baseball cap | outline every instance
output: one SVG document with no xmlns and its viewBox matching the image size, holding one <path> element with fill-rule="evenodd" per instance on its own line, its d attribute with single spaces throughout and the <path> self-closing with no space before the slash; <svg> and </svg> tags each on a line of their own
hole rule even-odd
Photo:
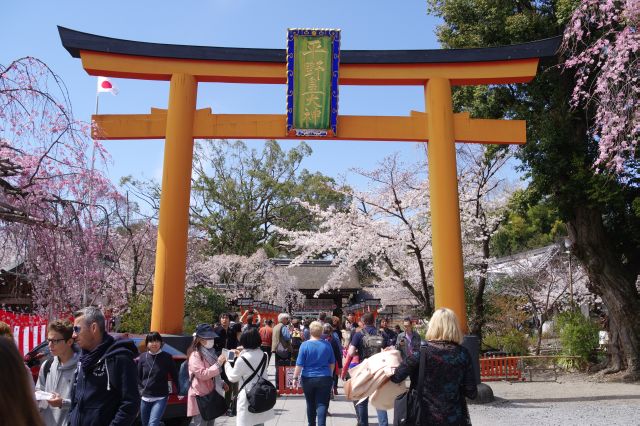
<svg viewBox="0 0 640 426">
<path fill-rule="evenodd" d="M 210 324 L 202 323 L 204 324 L 199 324 L 196 328 L 196 333 L 195 331 L 196 336 L 205 339 L 213 339 L 218 337 L 218 336 L 213 330 L 213 329 Z"/>
</svg>

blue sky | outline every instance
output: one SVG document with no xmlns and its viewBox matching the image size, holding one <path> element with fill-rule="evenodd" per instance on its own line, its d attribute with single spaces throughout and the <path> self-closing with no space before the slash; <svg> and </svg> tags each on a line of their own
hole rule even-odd
<svg viewBox="0 0 640 426">
<path fill-rule="evenodd" d="M 434 32 L 438 20 L 427 15 L 425 0 L 327 0 L 315 2 L 285 0 L 253 1 L 246 0 L 156 1 L 137 0 L 100 2 L 84 1 L 14 1 L 3 4 L 3 17 L 0 29 L 0 63 L 4 64 L 23 56 L 34 56 L 44 61 L 63 78 L 68 88 L 76 117 L 88 121 L 95 108 L 96 78 L 85 74 L 79 59 L 73 59 L 61 45 L 56 26 L 60 25 L 77 30 L 110 37 L 151 42 L 232 47 L 285 48 L 286 28 L 338 28 L 342 30 L 342 49 L 433 49 L 439 47 Z M 308 141 L 314 152 L 303 164 L 309 170 L 322 172 L 335 177 L 354 167 L 369 169 L 386 156 L 399 151 L 408 162 L 425 153 L 418 143 L 383 142 Z M 285 87 L 280 85 L 250 85 L 201 83 L 198 94 L 198 108 L 211 107 L 216 113 L 285 113 Z M 424 93 L 422 87 L 369 87 L 341 86 L 339 113 L 363 115 L 407 115 L 410 110 L 424 111 Z M 161 177 L 163 140 L 149 141 L 104 141 L 113 161 L 109 168 L 109 175 L 116 183 L 120 176 Z M 120 91 L 119 95 L 101 94 L 100 99 L 100 113 L 148 113 L 151 107 L 167 108 L 169 82 L 113 79 Z M 285 148 L 296 145 L 297 141 L 281 141 Z M 359 182 L 350 175 L 349 182 L 359 187 Z M 255 141 L 248 144 L 258 147 L 260 143 Z"/>
</svg>

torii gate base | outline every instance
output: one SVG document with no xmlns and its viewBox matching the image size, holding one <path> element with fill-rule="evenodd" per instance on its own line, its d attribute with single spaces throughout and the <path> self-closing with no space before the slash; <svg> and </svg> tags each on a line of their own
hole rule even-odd
<svg viewBox="0 0 640 426">
<path fill-rule="evenodd" d="M 264 49 L 242 49 L 165 45 L 118 40 L 74 31 L 58 27 L 63 45 L 75 57 L 80 57 L 87 72 L 92 75 L 171 81 L 167 115 L 157 110 L 148 115 L 94 115 L 93 119 L 97 125 L 93 136 L 98 139 L 135 139 L 166 138 L 155 273 L 151 330 L 179 335 L 182 331 L 184 308 L 184 290 L 191 173 L 194 138 L 287 139 L 284 115 L 216 115 L 207 110 L 195 112 L 198 82 L 266 83 L 286 84 L 284 50 Z M 425 87 L 426 114 L 414 113 L 408 117 L 377 117 L 339 116 L 337 139 L 366 140 L 390 140 L 428 142 L 434 273 L 435 307 L 447 306 L 455 311 L 465 331 L 467 326 L 464 298 L 464 282 L 456 169 L 455 142 L 523 144 L 526 139 L 525 123 L 521 121 L 485 120 L 469 119 L 468 114 L 454 114 L 452 108 L 451 85 L 466 85 L 518 83 L 528 82 L 535 76 L 539 58 L 554 55 L 561 39 L 557 38 L 496 48 L 417 51 L 341 51 L 340 84 L 371 85 L 421 85 Z"/>
</svg>

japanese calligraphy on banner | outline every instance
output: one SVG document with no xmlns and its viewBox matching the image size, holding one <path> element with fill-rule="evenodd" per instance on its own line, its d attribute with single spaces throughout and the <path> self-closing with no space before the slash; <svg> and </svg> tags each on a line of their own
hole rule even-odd
<svg viewBox="0 0 640 426">
<path fill-rule="evenodd" d="M 302 29 L 290 29 L 288 33 L 287 56 L 287 134 L 298 136 L 337 136 L 338 81 L 340 30 Z"/>
</svg>

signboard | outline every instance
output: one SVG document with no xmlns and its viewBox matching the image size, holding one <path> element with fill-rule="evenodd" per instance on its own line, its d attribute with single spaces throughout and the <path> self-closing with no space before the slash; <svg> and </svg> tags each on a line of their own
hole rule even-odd
<svg viewBox="0 0 640 426">
<path fill-rule="evenodd" d="M 337 136 L 338 80 L 340 37 L 340 30 L 320 29 L 289 29 L 287 44 L 287 134 L 294 136 L 321 136 Z"/>
<path fill-rule="evenodd" d="M 277 374 L 279 374 L 279 378 L 278 383 L 279 385 L 278 392 L 280 395 L 291 394 L 302 394 L 303 392 L 302 388 L 299 385 L 294 387 L 293 384 L 293 379 L 294 373 L 296 366 L 277 366 Z"/>
<path fill-rule="evenodd" d="M 238 298 L 237 301 L 237 305 L 240 306 L 251 306 L 253 303 L 254 302 L 252 298 Z"/>
<path fill-rule="evenodd" d="M 334 309 L 337 307 L 333 299 L 306 299 L 303 304 L 303 309 L 309 310 Z"/>
</svg>

